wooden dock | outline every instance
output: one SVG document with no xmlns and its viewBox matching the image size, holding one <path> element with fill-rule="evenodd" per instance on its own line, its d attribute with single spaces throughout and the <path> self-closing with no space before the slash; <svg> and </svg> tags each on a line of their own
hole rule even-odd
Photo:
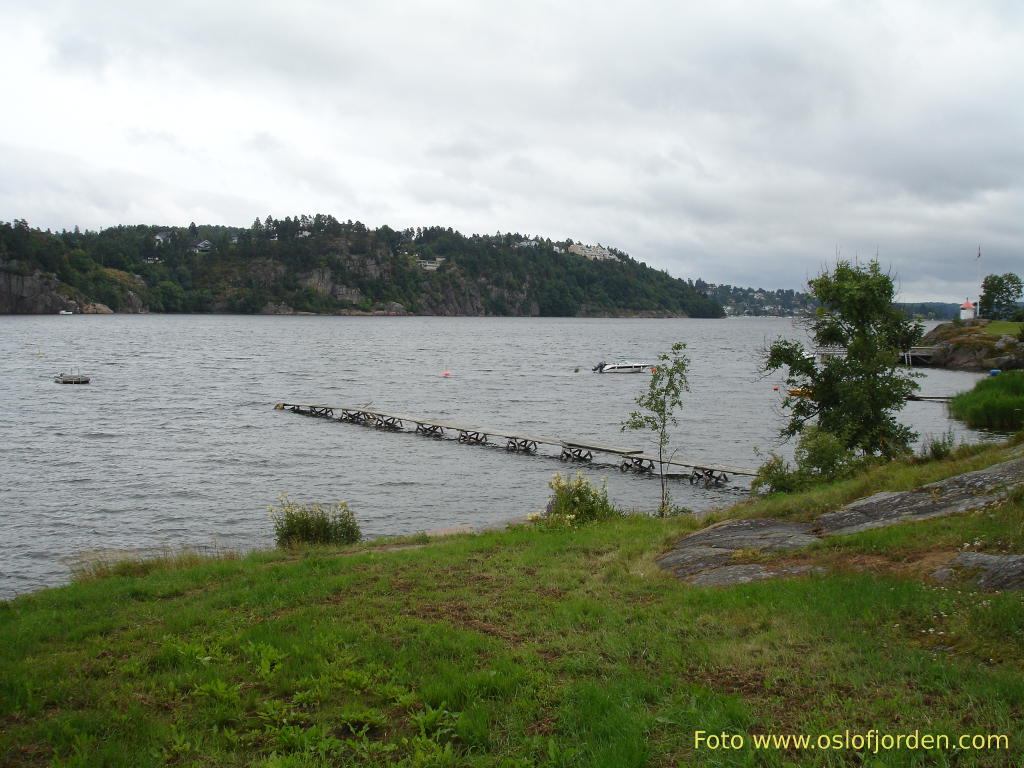
<svg viewBox="0 0 1024 768">
<path fill-rule="evenodd" d="M 620 470 L 625 471 L 652 472 L 658 464 L 658 456 L 647 454 L 643 450 L 585 440 L 568 440 L 507 430 L 467 426 L 447 421 L 379 410 L 366 405 L 333 405 L 283 402 L 275 405 L 275 410 L 286 410 L 303 415 L 394 431 L 409 431 L 423 436 L 441 439 L 452 439 L 464 444 L 487 445 L 503 444 L 509 452 L 538 453 L 538 445 L 550 445 L 560 449 L 559 458 L 564 461 L 592 462 L 595 452 L 621 457 Z M 756 470 L 746 468 L 684 460 L 673 457 L 664 462 L 665 466 L 682 467 L 691 470 L 689 477 L 691 484 L 702 483 L 706 486 L 724 485 L 731 475 L 756 476 Z"/>
<path fill-rule="evenodd" d="M 930 365 L 933 361 L 934 356 L 940 348 L 937 346 L 914 346 L 902 353 L 902 362 L 906 365 L 910 366 L 915 365 Z"/>
</svg>

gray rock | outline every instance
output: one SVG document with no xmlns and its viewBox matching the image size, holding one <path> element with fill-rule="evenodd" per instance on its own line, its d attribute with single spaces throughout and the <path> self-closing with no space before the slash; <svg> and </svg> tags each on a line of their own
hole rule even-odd
<svg viewBox="0 0 1024 768">
<path fill-rule="evenodd" d="M 818 538 L 811 532 L 812 525 L 806 523 L 790 522 L 768 519 L 737 519 L 724 521 L 687 536 L 679 542 L 691 547 L 697 545 L 734 550 L 743 549 L 756 549 L 772 551 L 784 551 L 808 545 Z"/>
<path fill-rule="evenodd" d="M 760 519 L 744 520 L 727 520 L 685 537 L 677 542 L 671 551 L 657 558 L 657 562 L 662 568 L 672 571 L 680 576 L 688 576 L 727 563 L 736 551 L 747 549 L 777 552 L 800 548 L 817 540 L 809 524 Z"/>
<path fill-rule="evenodd" d="M 907 520 L 922 520 L 975 510 L 1004 498 L 1009 489 L 1024 482 L 1024 459 L 1015 459 L 988 468 L 964 474 L 926 485 L 910 492 L 883 492 L 852 503 L 838 510 L 821 515 L 818 520 L 822 535 L 828 536 L 846 534 L 890 525 Z"/>
<path fill-rule="evenodd" d="M 1024 588 L 1024 555 L 996 555 L 974 552 L 961 552 L 950 564 L 966 569 L 980 571 L 975 580 L 980 588 L 991 590 L 1011 591 Z M 937 572 L 934 577 L 942 581 L 943 572 L 951 569 L 945 568 Z"/>
<path fill-rule="evenodd" d="M 812 573 L 823 572 L 823 569 L 807 565 L 789 567 L 772 570 L 760 564 L 736 564 L 712 569 L 686 580 L 691 584 L 697 586 L 727 586 L 764 580 L 784 576 L 792 576 Z"/>
</svg>

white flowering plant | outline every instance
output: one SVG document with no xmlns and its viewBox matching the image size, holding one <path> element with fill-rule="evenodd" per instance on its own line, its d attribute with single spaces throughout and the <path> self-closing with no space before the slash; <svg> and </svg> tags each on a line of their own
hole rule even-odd
<svg viewBox="0 0 1024 768">
<path fill-rule="evenodd" d="M 549 483 L 552 493 L 544 510 L 528 517 L 532 521 L 554 528 L 573 528 L 597 520 L 623 517 L 623 512 L 615 507 L 609 500 L 606 483 L 603 479 L 600 488 L 592 486 L 588 477 L 579 472 L 574 476 L 555 474 Z"/>
</svg>

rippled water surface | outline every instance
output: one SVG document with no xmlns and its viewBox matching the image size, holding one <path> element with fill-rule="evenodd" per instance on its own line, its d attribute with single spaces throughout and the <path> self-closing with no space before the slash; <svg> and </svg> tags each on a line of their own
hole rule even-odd
<svg viewBox="0 0 1024 768">
<path fill-rule="evenodd" d="M 277 401 L 352 404 L 373 401 L 375 407 L 477 426 L 648 447 L 647 436 L 618 430 L 647 379 L 646 375 L 593 375 L 590 368 L 600 360 L 651 359 L 678 340 L 688 343 L 691 389 L 672 440 L 679 457 L 756 467 L 754 449 L 781 450 L 775 437 L 783 420 L 774 380 L 757 376 L 759 352 L 767 339 L 800 333 L 786 319 L 630 320 L 113 315 L 0 317 L 0 500 L 0 598 L 68 580 L 67 557 L 95 549 L 197 546 L 254 547 L 272 544 L 272 528 L 265 508 L 284 492 L 299 500 L 348 500 L 366 535 L 405 534 L 442 526 L 497 523 L 543 507 L 551 473 L 565 470 L 551 446 L 532 456 L 315 419 L 272 409 Z M 621 473 L 610 463 L 587 468 L 594 477 L 607 476 L 612 499 L 626 508 L 652 509 L 658 501 L 658 480 Z M 967 440 L 979 437 L 948 418 L 941 403 L 909 403 L 902 419 L 923 434 L 940 435 L 950 428 Z M 697 509 L 727 504 L 746 494 L 743 485 L 707 490 L 679 482 L 672 485 L 674 502 Z M 948 394 L 971 387 L 977 375 L 931 370 L 922 384 L 922 394 Z M 57 385 L 51 377 L 76 366 L 93 378 L 88 386 Z"/>
</svg>

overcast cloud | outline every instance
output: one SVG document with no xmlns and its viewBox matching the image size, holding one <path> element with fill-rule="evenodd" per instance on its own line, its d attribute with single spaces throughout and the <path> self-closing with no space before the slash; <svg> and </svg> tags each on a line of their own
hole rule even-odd
<svg viewBox="0 0 1024 768">
<path fill-rule="evenodd" d="M 1024 270 L 1024 4 L 1015 2 L 646 2 L 443 0 L 436 2 L 276 2 L 0 0 L 4 29 L 0 60 L 5 116 L 0 123 L 0 219 L 26 218 L 33 227 L 98 228 L 116 224 L 249 224 L 256 218 L 322 212 L 376 226 L 448 225 L 468 234 L 512 231 L 614 246 L 674 275 L 749 286 L 800 288 L 836 256 L 878 258 L 899 277 L 904 300 L 957 300 L 977 294 L 976 250 L 982 247 L 981 274 Z"/>
</svg>

